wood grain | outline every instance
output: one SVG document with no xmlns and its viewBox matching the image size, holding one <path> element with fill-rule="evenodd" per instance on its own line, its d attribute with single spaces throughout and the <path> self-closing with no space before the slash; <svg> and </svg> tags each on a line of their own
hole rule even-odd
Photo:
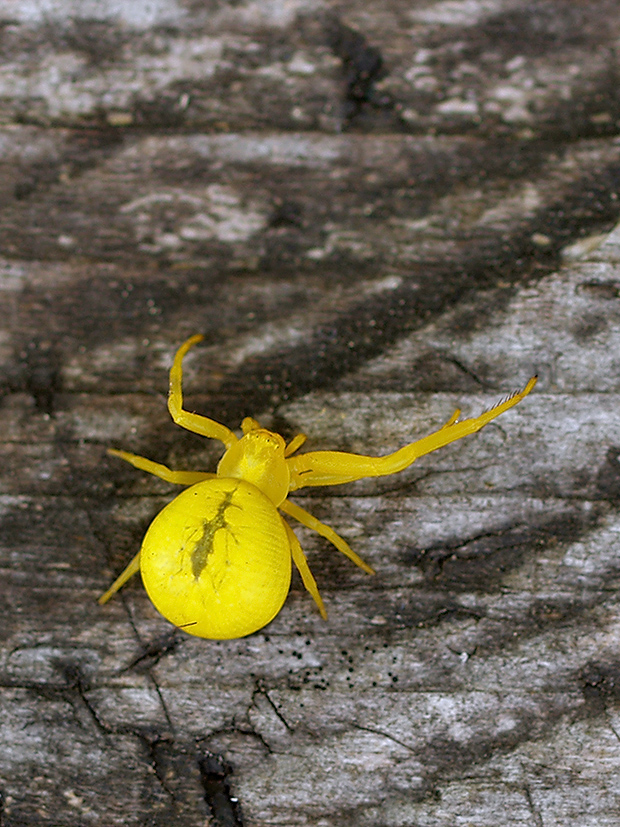
<svg viewBox="0 0 620 827">
<path fill-rule="evenodd" d="M 81 0 L 41 6 L 6 0 L 0 13 L 0 488 L 0 826 L 143 825 L 237 827 L 521 827 L 610 827 L 619 821 L 620 706 L 619 702 L 620 296 L 618 34 L 617 3 L 512 0 L 346 3 L 164 0 L 148 4 L 119 0 L 107 12 Z M 297 531 L 329 610 L 324 623 L 297 579 L 282 613 L 265 630 L 240 641 L 213 642 L 189 638 L 160 618 L 136 581 L 103 608 L 95 600 L 135 553 L 151 519 L 175 492 L 104 453 L 110 445 L 177 467 L 214 470 L 219 446 L 174 427 L 166 411 L 167 372 L 177 345 L 194 332 L 206 339 L 186 360 L 187 406 L 235 427 L 249 414 L 286 435 L 308 433 L 307 449 L 338 449 L 381 455 L 439 427 L 457 406 L 474 415 L 540 374 L 534 394 L 478 435 L 433 454 L 396 477 L 301 493 L 297 501 L 342 534 L 378 572 L 370 578 L 306 529 Z"/>
</svg>

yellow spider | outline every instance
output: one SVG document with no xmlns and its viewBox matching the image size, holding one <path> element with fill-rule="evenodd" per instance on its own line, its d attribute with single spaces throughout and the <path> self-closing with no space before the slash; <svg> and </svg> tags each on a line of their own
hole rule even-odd
<svg viewBox="0 0 620 827">
<path fill-rule="evenodd" d="M 256 420 L 246 416 L 241 425 L 243 436 L 239 439 L 231 430 L 216 421 L 184 410 L 182 392 L 182 360 L 189 349 L 204 338 L 195 334 L 178 349 L 170 373 L 168 408 L 174 422 L 194 433 L 219 440 L 227 447 L 215 474 L 189 471 L 173 471 L 161 464 L 127 452 L 110 449 L 109 453 L 170 483 L 189 486 L 161 511 L 150 525 L 138 554 L 98 601 L 103 605 L 139 569 L 149 598 L 162 615 L 189 634 L 212 639 L 231 639 L 245 636 L 266 626 L 280 611 L 290 588 L 292 559 L 323 618 L 327 617 L 321 596 L 297 538 L 279 511 L 317 532 L 366 572 L 373 574 L 372 570 L 335 531 L 286 498 L 289 493 L 304 487 L 341 484 L 364 478 L 389 475 L 409 467 L 417 458 L 476 431 L 519 402 L 534 388 L 536 377 L 531 378 L 524 388 L 479 417 L 458 422 L 459 409 L 440 430 L 385 457 L 371 457 L 342 452 L 320 451 L 293 456 L 307 438 L 300 433 L 287 445 L 281 435 L 262 428 Z"/>
</svg>

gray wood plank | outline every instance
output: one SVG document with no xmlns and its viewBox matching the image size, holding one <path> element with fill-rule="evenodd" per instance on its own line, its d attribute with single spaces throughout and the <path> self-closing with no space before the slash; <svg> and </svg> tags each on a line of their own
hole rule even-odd
<svg viewBox="0 0 620 827">
<path fill-rule="evenodd" d="M 0 19 L 0 825 L 299 827 L 606 826 L 618 823 L 620 737 L 618 628 L 620 243 L 618 193 L 617 3 L 507 0 L 347 3 L 119 1 L 105 9 L 84 0 L 31 4 L 5 0 Z M 307 529 L 297 529 L 330 614 L 323 622 L 296 576 L 283 611 L 267 628 L 243 640 L 216 642 L 190 638 L 159 617 L 137 579 L 103 608 L 95 600 L 136 552 L 150 520 L 174 494 L 173 488 L 106 455 L 109 445 L 139 453 L 176 468 L 215 469 L 219 446 L 174 427 L 166 411 L 167 374 L 177 345 L 197 331 L 206 339 L 186 360 L 186 404 L 235 428 L 249 414 L 288 436 L 305 431 L 307 448 L 384 454 L 441 426 L 457 406 L 473 416 L 540 374 L 533 394 L 479 434 L 420 460 L 399 476 L 300 492 L 295 500 L 341 533 L 377 572 L 370 578 Z"/>
</svg>

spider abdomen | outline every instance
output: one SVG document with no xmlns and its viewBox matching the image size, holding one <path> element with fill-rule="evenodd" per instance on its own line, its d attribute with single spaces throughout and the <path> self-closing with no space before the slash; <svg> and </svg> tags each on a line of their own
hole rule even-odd
<svg viewBox="0 0 620 827">
<path fill-rule="evenodd" d="M 154 519 L 145 536 L 140 553 L 140 568 L 146 591 L 158 611 L 174 624 L 190 634 L 211 639 L 225 639 L 242 637 L 260 629 L 272 620 L 280 610 L 288 593 L 291 577 L 291 551 L 283 520 L 271 500 L 253 485 L 240 479 L 216 478 L 195 484 L 181 493 Z"/>
</svg>

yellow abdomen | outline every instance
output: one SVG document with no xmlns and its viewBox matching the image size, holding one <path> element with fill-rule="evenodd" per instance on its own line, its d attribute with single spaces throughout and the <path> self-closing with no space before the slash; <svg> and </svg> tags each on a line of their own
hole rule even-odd
<svg viewBox="0 0 620 827">
<path fill-rule="evenodd" d="M 291 551 L 283 520 L 273 503 L 255 486 L 239 479 L 215 478 L 192 486 L 178 496 L 154 519 L 145 536 L 140 553 L 140 568 L 145 588 L 155 607 L 172 623 L 193 635 L 214 639 L 238 638 L 249 634 L 268 624 L 281 609 L 289 590 L 291 577 Z"/>
</svg>

